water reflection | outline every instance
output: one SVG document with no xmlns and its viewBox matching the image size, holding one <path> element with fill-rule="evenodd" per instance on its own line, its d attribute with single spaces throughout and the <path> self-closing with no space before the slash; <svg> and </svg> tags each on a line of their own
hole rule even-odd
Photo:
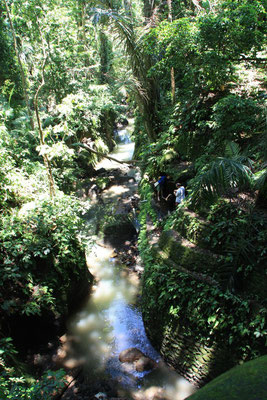
<svg viewBox="0 0 267 400">
<path fill-rule="evenodd" d="M 75 338 L 74 343 L 75 347 L 74 352 L 78 360 L 84 360 L 84 371 L 88 372 L 88 381 L 96 379 L 100 381 L 102 376 L 110 376 L 118 382 L 130 393 L 128 398 L 139 400 L 151 398 L 157 394 L 163 399 L 172 400 L 182 400 L 191 394 L 194 390 L 191 384 L 164 365 L 159 355 L 151 345 L 146 336 L 141 313 L 136 304 L 136 300 L 139 289 L 138 279 L 134 278 L 124 266 L 116 264 L 113 249 L 105 247 L 100 243 L 92 248 L 87 256 L 87 264 L 95 279 L 95 284 L 87 304 L 69 322 L 69 333 Z M 135 347 L 154 360 L 158 362 L 157 368 L 152 371 L 137 372 L 132 364 L 119 362 L 119 352 L 131 347 Z M 120 144 L 112 155 L 121 160 L 130 160 L 134 150 L 134 144 L 128 141 L 130 126 L 120 131 Z M 118 168 L 119 164 L 106 159 L 98 164 L 97 168 Z M 117 190 L 129 190 L 118 186 L 114 193 L 105 193 L 112 198 L 118 196 Z M 136 178 L 136 173 L 132 169 L 129 174 Z"/>
<path fill-rule="evenodd" d="M 90 376 L 94 375 L 98 377 L 102 374 L 109 375 L 123 386 L 131 389 L 133 398 L 139 399 L 143 396 L 147 397 L 146 391 L 154 387 L 164 389 L 164 399 L 181 400 L 188 396 L 193 390 L 189 383 L 165 366 L 160 360 L 160 356 L 151 345 L 146 336 L 141 313 L 135 304 L 135 300 L 139 289 L 138 286 L 132 284 L 127 274 L 121 274 L 125 267 L 116 265 L 112 249 L 96 245 L 86 259 L 90 269 L 96 278 L 97 283 L 94 285 L 93 292 L 84 308 L 70 320 L 69 330 L 77 339 L 77 356 L 82 357 L 86 360 L 85 367 L 89 372 Z M 131 347 L 135 347 L 154 360 L 158 362 L 158 366 L 154 371 L 137 372 L 132 364 L 119 362 L 119 352 Z"/>
</svg>

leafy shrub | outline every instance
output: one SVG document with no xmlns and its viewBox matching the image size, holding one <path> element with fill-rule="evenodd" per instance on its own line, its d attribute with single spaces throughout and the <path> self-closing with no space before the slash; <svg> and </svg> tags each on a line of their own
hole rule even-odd
<svg viewBox="0 0 267 400">
<path fill-rule="evenodd" d="M 48 200 L 38 201 L 25 205 L 20 212 L 15 211 L 10 215 L 1 218 L 0 231 L 1 253 L 0 251 L 1 265 L 0 296 L 1 300 L 2 318 L 19 313 L 28 315 L 33 314 L 40 314 L 43 309 L 47 309 L 62 313 L 66 313 L 66 297 L 72 277 L 85 267 L 85 260 L 83 247 L 78 237 L 83 223 L 80 217 L 81 207 L 78 201 L 70 197 L 57 197 L 54 201 Z"/>
<path fill-rule="evenodd" d="M 232 94 L 231 95 L 224 97 L 213 106 L 213 112 L 211 122 L 211 127 L 213 128 L 216 138 L 216 140 L 220 142 L 226 140 L 235 140 L 241 142 L 246 137 L 250 137 L 257 126 L 257 117 L 261 114 L 261 110 L 257 102 L 249 98 L 245 98 Z"/>
<path fill-rule="evenodd" d="M 257 285 L 258 287 L 255 297 L 263 298 L 265 277 L 263 266 L 266 264 L 267 256 L 264 240 L 267 230 L 267 223 L 266 216 L 262 213 L 254 209 L 246 211 L 242 209 L 235 207 L 231 204 L 222 201 L 211 207 L 208 219 L 210 228 L 204 240 L 209 244 L 209 248 L 224 255 L 225 262 L 224 269 L 225 279 L 232 288 L 232 290 L 238 289 L 242 291 L 247 289 L 248 282 L 252 283 L 254 280 L 256 286 L 257 277 L 261 277 Z"/>
<path fill-rule="evenodd" d="M 91 85 L 85 93 L 81 91 L 77 94 L 71 94 L 64 98 L 62 102 L 57 107 L 57 118 L 60 122 L 52 127 L 52 131 L 51 133 L 54 137 L 63 138 L 68 142 L 79 141 L 84 137 L 89 138 L 93 141 L 98 140 L 102 138 L 104 147 L 106 142 L 106 144 L 110 145 L 109 140 L 112 139 L 108 136 L 113 133 L 114 123 L 117 115 L 116 102 L 112 96 L 108 88 L 104 85 L 98 86 Z M 112 124 L 112 132 L 108 131 L 106 124 L 108 122 Z M 110 121 L 106 121 L 108 118 Z"/>
<path fill-rule="evenodd" d="M 63 388 L 66 382 L 64 378 L 65 374 L 65 370 L 61 369 L 55 371 L 47 370 L 40 379 L 36 379 L 25 374 L 24 365 L 20 365 L 16 359 L 17 352 L 13 345 L 11 338 L 0 339 L 0 363 L 1 367 L 0 380 L 0 398 L 3 400 L 37 400 L 41 398 L 45 400 L 53 399 L 59 390 Z"/>
<path fill-rule="evenodd" d="M 153 258 L 145 259 L 146 265 L 143 279 L 144 285 L 142 303 L 143 315 L 146 323 L 160 323 L 162 327 L 171 325 L 175 331 L 184 335 L 194 338 L 194 341 L 210 346 L 227 347 L 232 353 L 232 358 L 235 362 L 252 359 L 260 354 L 264 354 L 264 350 L 266 330 L 266 306 L 259 304 L 254 310 L 255 295 L 245 299 L 231 293 L 195 280 L 190 276 L 176 268 L 171 267 Z"/>
</svg>

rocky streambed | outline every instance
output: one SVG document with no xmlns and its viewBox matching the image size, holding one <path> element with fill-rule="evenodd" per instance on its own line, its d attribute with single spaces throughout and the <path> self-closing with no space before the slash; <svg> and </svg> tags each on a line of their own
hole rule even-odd
<svg viewBox="0 0 267 400">
<path fill-rule="evenodd" d="M 87 216 L 88 222 L 88 234 L 93 240 L 87 251 L 87 263 L 89 270 L 94 277 L 94 283 L 83 305 L 73 313 L 67 324 L 68 328 L 66 333 L 60 337 L 59 345 L 51 350 L 50 365 L 52 359 L 52 367 L 63 367 L 66 371 L 68 384 L 58 398 L 66 400 L 104 400 L 108 399 L 159 400 L 183 400 L 194 391 L 193 386 L 166 366 L 147 338 L 139 305 L 141 293 L 140 279 L 144 269 L 138 256 L 137 241 L 139 228 L 137 219 L 139 198 L 138 191 L 139 171 L 126 164 L 119 164 L 109 160 L 105 160 L 97 166 L 96 176 L 88 186 L 84 185 L 79 194 L 86 201 L 90 200 L 90 208 Z M 122 160 L 131 158 L 133 151 L 133 145 L 128 139 L 121 142 L 113 156 Z"/>
</svg>

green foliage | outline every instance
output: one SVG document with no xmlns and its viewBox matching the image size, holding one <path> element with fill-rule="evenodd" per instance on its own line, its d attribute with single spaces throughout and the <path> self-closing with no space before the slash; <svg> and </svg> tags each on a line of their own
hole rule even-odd
<svg viewBox="0 0 267 400">
<path fill-rule="evenodd" d="M 21 366 L 16 358 L 17 352 L 12 343 L 12 339 L 8 337 L 0 340 L 0 361 L 1 365 L 0 382 L 0 395 L 2 400 L 16 400 L 14 399 L 36 400 L 42 398 L 46 400 L 53 399 L 58 392 L 66 385 L 65 372 L 62 368 L 56 371 L 47 370 L 40 379 L 35 379 L 29 376 L 25 376 L 25 366 L 21 364 Z"/>
<path fill-rule="evenodd" d="M 226 281 L 226 285 L 233 290 L 246 291 L 248 288 L 247 282 L 255 280 L 257 276 L 262 273 L 264 264 L 266 263 L 267 255 L 264 242 L 264 238 L 266 234 L 267 221 L 265 215 L 253 209 L 246 211 L 235 207 L 231 204 L 223 202 L 219 203 L 211 207 L 208 219 L 210 223 L 209 229 L 204 240 L 209 244 L 209 248 L 219 253 L 224 255 L 224 265 L 221 272 L 223 281 Z M 262 296 L 261 282 L 259 283 L 257 295 Z"/>
<path fill-rule="evenodd" d="M 192 60 L 197 54 L 197 47 L 195 42 L 196 26 L 193 21 L 188 18 L 182 18 L 171 23 L 164 21 L 157 27 L 151 30 L 145 38 L 144 43 L 145 50 L 148 54 L 152 54 L 157 57 L 157 61 L 153 67 L 150 70 L 149 74 L 156 75 L 162 78 L 171 67 L 175 67 L 175 72 L 180 78 L 180 86 L 187 86 L 187 90 L 190 90 L 194 84 L 194 73 L 192 67 Z"/>
<path fill-rule="evenodd" d="M 0 80 L 0 93 L 4 95 L 6 99 L 10 102 L 13 95 L 17 100 L 21 98 L 21 85 L 19 79 L 19 74 L 17 66 L 14 62 L 14 50 L 12 46 L 11 38 L 8 33 L 6 24 L 4 22 L 3 18 L 0 17 L 0 55 L 1 53 L 0 62 L 0 69 L 1 73 Z M 0 4 L 0 13 L 2 16 L 4 4 Z"/>
<path fill-rule="evenodd" d="M 168 218 L 164 224 L 164 230 L 174 229 L 189 240 L 201 247 L 207 248 L 216 254 L 220 254 L 220 268 L 216 268 L 213 272 L 219 280 L 223 286 L 234 292 L 248 292 L 257 288 L 255 296 L 264 297 L 264 289 L 262 283 L 265 279 L 263 266 L 265 265 L 267 256 L 264 241 L 267 223 L 264 213 L 252 207 L 246 210 L 226 201 L 222 200 L 211 206 L 206 216 L 206 220 L 200 219 L 199 215 L 193 216 L 183 208 L 178 209 Z M 261 276 L 259 284 L 256 284 L 257 280 Z"/>
<path fill-rule="evenodd" d="M 6 373 L 2 373 L 0 376 L 0 393 L 1 399 L 6 400 L 24 399 L 27 400 L 37 400 L 41 398 L 46 400 L 53 399 L 56 394 L 65 386 L 66 382 L 64 378 L 65 374 L 65 371 L 61 369 L 62 370 L 53 371 L 49 370 L 44 374 L 40 380 L 34 380 L 30 383 L 26 381 L 26 380 L 23 376 L 19 377 L 11 375 L 11 376 Z"/>
<path fill-rule="evenodd" d="M 257 0 L 254 1 L 246 0 L 241 3 L 237 1 L 226 0 L 221 4 L 216 13 L 208 13 L 200 18 L 200 32 L 199 37 L 202 49 L 211 49 L 218 54 L 224 54 L 229 58 L 237 57 L 241 54 L 249 54 L 251 50 L 257 50 L 261 49 L 264 43 L 264 15 L 267 13 L 261 1 Z"/>
<path fill-rule="evenodd" d="M 264 399 L 266 391 L 265 383 L 267 360 L 267 355 L 235 367 L 216 378 L 188 398 L 188 400 L 223 400 L 229 398 L 236 399 L 251 400 Z"/>
<path fill-rule="evenodd" d="M 144 284 L 143 297 L 143 315 L 146 322 L 151 322 L 155 318 L 159 321 L 159 312 L 161 324 L 179 327 L 185 335 L 193 336 L 194 340 L 209 346 L 216 345 L 229 347 L 236 361 L 241 359 L 248 360 L 262 353 L 264 346 L 264 337 L 266 333 L 266 307 L 262 306 L 255 313 L 251 315 L 251 307 L 253 303 L 253 298 L 243 299 L 227 291 L 223 292 L 219 289 L 197 281 L 185 273 L 166 265 L 164 261 L 158 262 L 153 259 L 146 263 L 146 268 L 143 280 Z"/>
<path fill-rule="evenodd" d="M 242 140 L 246 139 L 252 136 L 253 132 L 257 129 L 259 116 L 262 114 L 261 106 L 254 100 L 250 98 L 243 98 L 239 96 L 231 94 L 231 95 L 221 98 L 213 107 L 213 112 L 210 125 L 215 134 L 215 139 L 217 142 L 217 147 L 220 141 L 229 140 L 235 140 L 242 144 Z"/>
<path fill-rule="evenodd" d="M 250 168 L 240 162 L 240 159 L 218 157 L 215 161 L 206 165 L 200 169 L 194 179 L 190 180 L 190 187 L 192 191 L 191 200 L 194 205 L 199 204 L 205 200 L 208 202 L 232 189 L 239 188 L 240 190 L 244 189 L 248 189 L 251 187 L 252 179 L 252 174 Z"/>
<path fill-rule="evenodd" d="M 61 104 L 57 106 L 58 113 L 57 117 L 61 122 L 53 127 L 53 133 L 56 137 L 58 136 L 63 138 L 67 141 L 73 137 L 78 141 L 85 137 L 89 138 L 94 141 L 101 138 L 101 126 L 103 118 L 105 118 L 107 113 L 112 110 L 115 118 L 116 112 L 113 104 L 115 101 L 107 87 L 102 85 L 95 85 L 88 88 L 87 93 L 81 92 L 75 95 L 73 94 L 69 95 L 63 100 Z M 105 141 L 104 134 L 107 132 L 102 132 L 102 140 Z"/>
<path fill-rule="evenodd" d="M 25 205 L 21 211 L 2 217 L 0 233 L 1 249 L 1 279 L 0 283 L 2 318 L 19 313 L 26 314 L 40 314 L 45 309 L 60 313 L 66 313 L 66 297 L 71 280 L 75 274 L 85 268 L 85 261 L 83 248 L 78 238 L 82 225 L 82 221 L 80 217 L 81 209 L 79 202 L 72 198 L 64 196 L 56 198 L 53 202 L 46 200 Z"/>
</svg>

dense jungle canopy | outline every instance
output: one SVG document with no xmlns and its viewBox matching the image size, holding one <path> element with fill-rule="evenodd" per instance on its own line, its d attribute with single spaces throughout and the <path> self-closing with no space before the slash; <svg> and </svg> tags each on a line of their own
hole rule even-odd
<svg viewBox="0 0 267 400">
<path fill-rule="evenodd" d="M 0 399 L 51 399 L 62 384 L 63 370 L 54 371 L 42 377 L 27 368 L 26 357 L 18 332 L 18 323 L 26 325 L 30 321 L 62 321 L 68 314 L 80 281 L 87 280 L 89 287 L 93 279 L 87 269 L 84 253 L 92 238 L 85 235 L 86 215 L 90 207 L 90 198 L 85 201 L 78 195 L 86 187 L 97 186 L 100 191 L 109 183 L 103 178 L 98 178 L 95 169 L 96 164 L 113 150 L 115 143 L 114 131 L 134 117 L 133 139 L 135 143 L 134 161 L 142 173 L 139 188 L 139 251 L 144 265 L 142 307 L 144 321 L 153 344 L 174 368 L 182 370 L 176 358 L 169 359 L 162 346 L 167 331 L 175 332 L 178 325 L 182 330 L 182 335 L 213 349 L 215 355 L 212 361 L 215 372 L 195 379 L 200 385 L 233 366 L 266 354 L 266 313 L 267 161 L 266 0 L 34 0 L 2 0 L 0 4 L 0 270 Z M 178 208 L 164 199 L 172 194 L 177 181 L 186 187 L 186 199 Z M 161 174 L 168 176 L 169 185 L 158 202 L 153 184 Z M 148 220 L 161 234 L 158 251 L 151 245 L 147 225 Z M 216 364 L 225 348 L 229 364 L 217 369 Z M 192 355 L 183 368 L 185 377 L 190 372 Z"/>
</svg>

